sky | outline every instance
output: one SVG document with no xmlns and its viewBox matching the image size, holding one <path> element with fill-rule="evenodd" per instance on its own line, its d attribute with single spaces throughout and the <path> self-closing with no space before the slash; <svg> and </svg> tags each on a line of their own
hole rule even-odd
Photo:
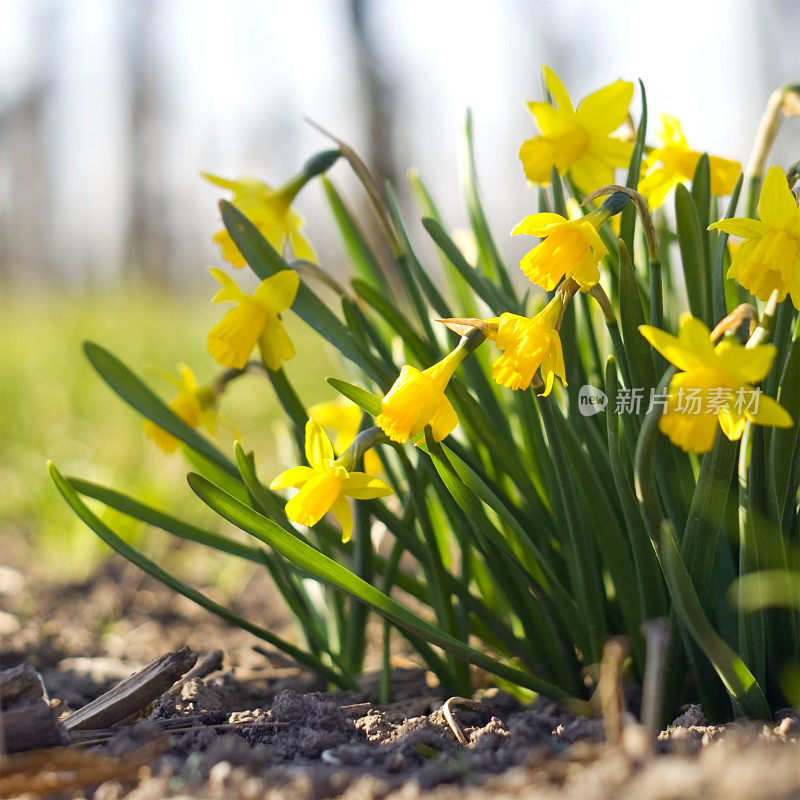
<svg viewBox="0 0 800 800">
<path fill-rule="evenodd" d="M 359 83 L 346 0 L 0 0 L 0 233 L 15 245 L 2 249 L 6 275 L 48 259 L 57 276 L 78 282 L 118 276 L 130 268 L 127 246 L 133 190 L 138 178 L 146 188 L 151 226 L 166 239 L 165 270 L 180 275 L 218 260 L 209 238 L 218 225 L 217 191 L 197 177 L 204 170 L 227 176 L 253 175 L 273 184 L 287 179 L 310 154 L 329 145 L 302 118 L 312 117 L 360 149 L 366 145 L 364 89 Z M 370 0 L 368 20 L 381 71 L 389 83 L 398 173 L 417 166 L 453 227 L 463 224 L 464 214 L 457 189 L 459 138 L 467 107 L 473 111 L 478 168 L 492 222 L 504 251 L 514 258 L 520 246 L 505 235 L 519 219 L 534 210 L 534 193 L 524 179 L 517 155 L 521 142 L 537 133 L 524 102 L 541 97 L 541 64 L 555 68 L 575 100 L 620 77 L 646 83 L 653 140 L 660 112 L 677 115 L 693 148 L 745 161 L 764 105 L 773 87 L 800 76 L 800 3 L 796 0 L 675 0 L 669 5 L 618 0 Z M 313 240 L 333 246 L 332 225 L 317 187 L 299 198 Z M 147 117 L 132 121 L 131 63 L 140 63 L 152 88 Z M 36 89 L 42 92 L 36 139 L 10 126 L 15 113 Z M 797 120 L 781 133 L 772 161 L 786 164 L 799 158 Z M 342 164 L 331 175 L 350 192 L 357 191 Z M 35 248 L 18 242 L 24 230 Z M 139 125 L 140 139 L 132 139 L 132 125 Z M 638 118 L 638 93 L 631 109 Z"/>
</svg>

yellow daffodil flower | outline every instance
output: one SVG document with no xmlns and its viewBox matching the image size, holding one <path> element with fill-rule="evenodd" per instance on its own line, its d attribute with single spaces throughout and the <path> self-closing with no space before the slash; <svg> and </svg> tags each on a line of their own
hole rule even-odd
<svg viewBox="0 0 800 800">
<path fill-rule="evenodd" d="M 774 345 L 768 344 L 747 347 L 726 338 L 715 346 L 704 323 L 688 314 L 683 317 L 678 337 L 651 326 L 640 326 L 641 333 L 666 359 L 683 371 L 674 375 L 668 389 L 665 408 L 659 422 L 659 428 L 676 445 L 685 451 L 704 453 L 712 448 L 718 422 L 725 435 L 732 441 L 741 438 L 746 422 L 788 428 L 792 423 L 790 415 L 773 399 L 761 393 L 753 384 L 762 381 L 768 373 L 777 351 Z"/>
<path fill-rule="evenodd" d="M 628 166 L 632 153 L 632 145 L 610 135 L 627 119 L 629 105 L 633 94 L 633 83 L 619 80 L 589 95 L 574 109 L 570 98 L 558 76 L 549 67 L 543 67 L 545 82 L 554 103 L 532 102 L 527 105 L 535 118 L 542 135 L 523 142 L 519 154 L 526 175 L 533 184 L 549 184 L 553 167 L 562 175 L 568 172 L 578 188 L 587 194 L 599 187 L 614 183 L 614 169 Z"/>
<path fill-rule="evenodd" d="M 288 241 L 296 258 L 317 262 L 317 257 L 311 245 L 300 231 L 304 224 L 302 218 L 291 209 L 291 202 L 308 179 L 304 173 L 277 190 L 260 181 L 250 178 L 230 180 L 207 173 L 202 173 L 203 177 L 210 182 L 233 193 L 232 204 L 248 218 L 270 244 L 282 255 Z M 247 263 L 227 231 L 223 229 L 214 234 L 213 240 L 220 246 L 223 258 L 236 268 L 244 267 Z"/>
<path fill-rule="evenodd" d="M 270 489 L 296 488 L 300 490 L 287 503 L 285 509 L 288 519 L 299 524 L 309 526 L 316 524 L 328 511 L 332 512 L 342 528 L 342 541 L 350 541 L 353 525 L 352 514 L 346 498 L 365 499 L 387 496 L 393 491 L 384 481 L 364 472 L 349 471 L 340 463 L 335 460 L 333 448 L 326 434 L 318 423 L 310 418 L 306 425 L 305 453 L 309 466 L 295 466 L 281 473 L 271 482 Z"/>
<path fill-rule="evenodd" d="M 382 400 L 382 411 L 376 419 L 376 423 L 392 441 L 402 443 L 428 425 L 432 428 L 432 436 L 437 442 L 444 439 L 458 426 L 458 418 L 449 400 L 445 397 L 444 392 L 455 370 L 467 353 L 463 349 L 458 348 L 436 364 L 423 371 L 409 365 L 404 365 L 396 381 Z"/>
<path fill-rule="evenodd" d="M 727 276 L 736 279 L 741 285 L 759 299 L 766 302 L 775 290 L 779 303 L 790 293 L 795 308 L 800 308 L 800 210 L 797 201 L 789 188 L 785 173 L 780 167 L 774 166 L 769 169 L 762 185 L 758 206 L 759 220 L 747 218 L 732 218 L 716 222 L 708 226 L 745 239 L 735 252 Z"/>
<path fill-rule="evenodd" d="M 358 406 L 344 398 L 340 397 L 336 400 L 316 404 L 308 409 L 309 417 L 319 424 L 323 429 L 334 434 L 333 444 L 336 451 L 341 453 L 345 451 L 359 432 L 363 413 Z M 383 469 L 380 457 L 371 449 L 364 454 L 364 470 L 369 473 L 379 473 Z"/>
<path fill-rule="evenodd" d="M 212 435 L 216 433 L 217 417 L 214 407 L 215 401 L 212 391 L 206 387 L 200 387 L 191 369 L 181 362 L 178 366 L 178 378 L 164 372 L 164 377 L 178 389 L 179 394 L 170 404 L 171 410 L 181 419 L 194 429 L 204 425 Z M 149 420 L 144 423 L 145 434 L 154 441 L 157 446 L 166 453 L 173 453 L 180 447 L 181 441 L 156 424 Z"/>
<path fill-rule="evenodd" d="M 545 238 L 521 259 L 520 268 L 528 279 L 548 291 L 552 291 L 565 276 L 573 278 L 584 292 L 599 282 L 600 276 L 598 263 L 608 252 L 597 231 L 597 226 L 607 219 L 607 215 L 599 209 L 580 219 L 568 220 L 558 214 L 546 212 L 529 215 L 514 228 L 512 235 L 525 234 Z"/>
<path fill-rule="evenodd" d="M 299 278 L 296 272 L 289 270 L 282 270 L 261 283 L 252 295 L 243 292 L 231 277 L 220 270 L 212 268 L 209 272 L 223 285 L 212 302 L 225 302 L 232 301 L 237 303 L 209 333 L 207 344 L 209 353 L 220 365 L 240 369 L 244 367 L 254 348 L 258 343 L 265 365 L 272 370 L 278 370 L 282 363 L 295 355 L 294 347 L 280 319 L 280 313 L 292 305 L 299 286 Z"/>
<path fill-rule="evenodd" d="M 702 153 L 690 149 L 677 119 L 668 115 L 661 115 L 663 129 L 659 136 L 662 141 L 662 147 L 653 149 L 646 158 L 647 171 L 639 185 L 639 191 L 647 200 L 651 208 L 657 208 L 662 204 L 669 193 L 676 185 L 693 179 Z M 742 168 L 739 162 L 714 156 L 709 156 L 710 192 L 717 196 L 730 195 L 733 191 Z"/>
<path fill-rule="evenodd" d="M 544 396 L 550 395 L 556 375 L 566 387 L 565 368 L 560 338 L 556 325 L 563 308 L 563 300 L 558 294 L 541 312 L 532 318 L 528 318 L 509 313 L 505 313 L 495 320 L 490 320 L 486 335 L 488 339 L 493 339 L 503 354 L 493 363 L 492 376 L 498 384 L 514 390 L 528 388 L 539 368 L 545 384 Z"/>
</svg>

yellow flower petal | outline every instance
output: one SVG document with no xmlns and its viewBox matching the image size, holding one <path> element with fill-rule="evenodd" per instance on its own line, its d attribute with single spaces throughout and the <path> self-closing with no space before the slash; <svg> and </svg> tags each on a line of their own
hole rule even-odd
<svg viewBox="0 0 800 800">
<path fill-rule="evenodd" d="M 295 466 L 284 471 L 274 478 L 270 485 L 270 489 L 274 490 L 286 488 L 299 488 L 311 479 L 317 473 L 312 468 L 305 466 Z"/>
<path fill-rule="evenodd" d="M 230 310 L 208 335 L 207 347 L 210 354 L 220 365 L 240 369 L 244 367 L 261 335 L 267 320 L 267 315 L 260 306 L 252 302 L 245 302 L 235 308 Z"/>
<path fill-rule="evenodd" d="M 573 112 L 573 106 L 570 98 L 563 84 L 560 79 L 553 70 L 544 65 L 543 72 L 546 86 L 552 97 L 555 105 L 560 112 Z"/>
<path fill-rule="evenodd" d="M 724 340 L 715 347 L 715 355 L 718 366 L 736 382 L 744 384 L 749 383 L 758 383 L 766 377 L 770 370 L 777 352 L 775 346 L 771 344 L 759 345 L 751 348 L 747 348 L 740 344 Z"/>
<path fill-rule="evenodd" d="M 773 228 L 783 228 L 788 226 L 792 217 L 798 210 L 798 204 L 789 188 L 785 173 L 779 166 L 773 166 L 768 170 L 762 186 L 758 206 L 758 213 L 762 222 Z"/>
<path fill-rule="evenodd" d="M 317 472 L 287 503 L 285 509 L 287 517 L 292 521 L 302 525 L 309 526 L 315 525 L 330 509 L 340 495 L 341 482 L 335 475 L 329 472 Z"/>
<path fill-rule="evenodd" d="M 314 263 L 318 263 L 318 257 L 314 249 L 309 241 L 297 228 L 293 228 L 289 234 L 290 243 L 296 259 L 302 259 Z"/>
<path fill-rule="evenodd" d="M 644 337 L 665 359 L 682 370 L 690 370 L 704 363 L 702 359 L 686 347 L 685 343 L 673 335 L 649 325 L 641 325 L 638 330 Z"/>
<path fill-rule="evenodd" d="M 687 414 L 666 412 L 659 420 L 659 428 L 670 440 L 674 444 L 687 452 L 704 453 L 712 448 L 716 434 L 717 426 L 717 420 L 715 416 L 708 414 Z"/>
<path fill-rule="evenodd" d="M 735 236 L 747 239 L 754 239 L 762 236 L 768 228 L 762 221 L 745 218 L 730 218 L 715 222 L 709 225 L 709 230 L 719 230 Z"/>
<path fill-rule="evenodd" d="M 442 441 L 453 432 L 458 425 L 458 417 L 450 401 L 443 394 L 439 400 L 437 407 L 429 422 L 431 429 L 432 436 L 435 441 Z"/>
<path fill-rule="evenodd" d="M 299 287 L 300 281 L 298 274 L 292 270 L 282 270 L 261 282 L 253 295 L 254 299 L 267 311 L 277 314 L 290 308 L 295 299 Z"/>
<path fill-rule="evenodd" d="M 522 221 L 521 220 L 512 231 L 512 235 L 526 234 L 544 238 L 555 227 L 567 221 L 566 218 L 558 214 L 550 212 L 542 212 L 526 216 Z"/>
<path fill-rule="evenodd" d="M 316 470 L 323 470 L 328 469 L 330 464 L 334 457 L 333 449 L 329 439 L 320 425 L 312 419 L 309 419 L 306 424 L 305 435 L 305 453 L 308 464 Z"/>
<path fill-rule="evenodd" d="M 220 289 L 212 298 L 212 303 L 229 302 L 240 302 L 243 298 L 247 296 L 240 288 L 236 282 L 226 273 L 219 269 L 211 267 L 208 272 L 222 285 Z"/>
<path fill-rule="evenodd" d="M 546 135 L 552 132 L 558 123 L 559 117 L 558 111 L 554 107 L 548 103 L 540 102 L 529 102 L 527 105 L 533 115 L 542 134 Z"/>
<path fill-rule="evenodd" d="M 348 501 L 344 495 L 340 495 L 333 503 L 330 509 L 342 529 L 342 542 L 346 543 L 351 539 L 353 527 L 353 522 L 352 513 Z"/>
<path fill-rule="evenodd" d="M 736 441 L 740 440 L 744 432 L 747 420 L 731 408 L 724 408 L 720 413 L 718 417 L 719 424 L 725 436 L 731 441 Z"/>
<path fill-rule="evenodd" d="M 583 125 L 598 134 L 609 134 L 621 126 L 627 117 L 628 109 L 633 96 L 634 87 L 632 83 L 625 81 L 619 80 L 586 96 L 579 104 L 576 112 L 579 120 Z"/>
<path fill-rule="evenodd" d="M 793 424 L 792 416 L 775 400 L 767 395 L 760 394 L 758 398 L 758 407 L 756 411 L 745 411 L 745 416 L 753 423 L 784 428 L 789 427 Z"/>
<path fill-rule="evenodd" d="M 348 472 L 348 477 L 342 480 L 342 491 L 347 495 L 356 499 L 372 499 L 378 497 L 387 496 L 393 493 L 392 488 L 382 480 L 372 475 L 362 472 Z"/>
<path fill-rule="evenodd" d="M 519 155 L 526 176 L 531 183 L 546 185 L 550 183 L 552 170 L 555 166 L 556 150 L 553 144 L 544 137 L 537 137 L 524 141 L 520 148 Z"/>
<path fill-rule="evenodd" d="M 259 345 L 262 358 L 268 369 L 275 371 L 279 369 L 284 361 L 289 360 L 295 356 L 295 348 L 281 321 L 274 315 L 268 315 L 267 322 L 259 339 Z"/>
</svg>

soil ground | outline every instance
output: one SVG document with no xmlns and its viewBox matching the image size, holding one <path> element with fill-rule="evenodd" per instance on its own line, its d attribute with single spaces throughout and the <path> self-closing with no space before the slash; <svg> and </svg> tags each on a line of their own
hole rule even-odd
<svg viewBox="0 0 800 800">
<path fill-rule="evenodd" d="M 319 680 L 271 650 L 255 650 L 253 637 L 226 624 L 127 565 L 111 559 L 87 584 L 52 587 L 37 585 L 12 568 L 0 568 L 0 624 L 2 669 L 28 661 L 42 674 L 52 704 L 60 714 L 79 708 L 159 655 L 186 644 L 203 655 L 216 648 L 224 651 L 223 669 L 183 684 L 178 693 L 162 695 L 141 718 L 96 744 L 49 751 L 34 767 L 29 754 L 5 759 L 7 779 L 27 756 L 31 765 L 7 796 L 148 800 L 160 798 L 270 798 L 276 800 L 337 797 L 345 800 L 482 799 L 610 798 L 800 798 L 800 722 L 788 711 L 769 724 L 708 726 L 694 706 L 650 746 L 639 726 L 627 727 L 619 744 L 605 743 L 602 721 L 571 717 L 544 699 L 527 708 L 495 689 L 482 692 L 479 712 L 455 706 L 454 715 L 467 743 L 460 743 L 442 711 L 442 700 L 426 673 L 398 653 L 391 705 L 375 703 L 376 674 L 366 676 L 363 693 L 324 692 Z M 267 580 L 257 577 L 239 596 L 236 610 L 285 636 L 291 632 Z M 49 793 L 41 789 L 43 779 L 67 775 L 66 760 L 82 759 L 83 774 L 73 765 L 76 786 Z M 97 778 L 112 763 L 119 771 Z"/>
</svg>

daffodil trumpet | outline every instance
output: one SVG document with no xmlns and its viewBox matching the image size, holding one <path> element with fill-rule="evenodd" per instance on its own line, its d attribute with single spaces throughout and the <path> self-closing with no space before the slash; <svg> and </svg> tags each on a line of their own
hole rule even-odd
<svg viewBox="0 0 800 800">
<path fill-rule="evenodd" d="M 484 332 L 476 328 L 466 333 L 454 350 L 436 364 L 422 371 L 410 365 L 403 366 L 398 377 L 381 402 L 382 410 L 375 422 L 393 442 L 403 443 L 430 425 L 433 437 L 437 442 L 444 439 L 458 426 L 458 416 L 444 393 L 453 374 L 463 359 L 477 348 L 486 338 Z"/>
<path fill-rule="evenodd" d="M 616 192 L 606 199 L 600 207 L 577 219 L 568 219 L 558 214 L 547 212 L 532 214 L 522 220 L 512 231 L 512 235 L 525 234 L 541 237 L 542 241 L 526 254 L 520 262 L 520 268 L 528 279 L 548 291 L 552 291 L 563 278 L 572 278 L 580 287 L 581 291 L 588 291 L 600 280 L 599 261 L 607 255 L 608 251 L 598 232 L 599 228 L 611 217 L 621 212 L 630 200 L 627 192 Z"/>
</svg>

